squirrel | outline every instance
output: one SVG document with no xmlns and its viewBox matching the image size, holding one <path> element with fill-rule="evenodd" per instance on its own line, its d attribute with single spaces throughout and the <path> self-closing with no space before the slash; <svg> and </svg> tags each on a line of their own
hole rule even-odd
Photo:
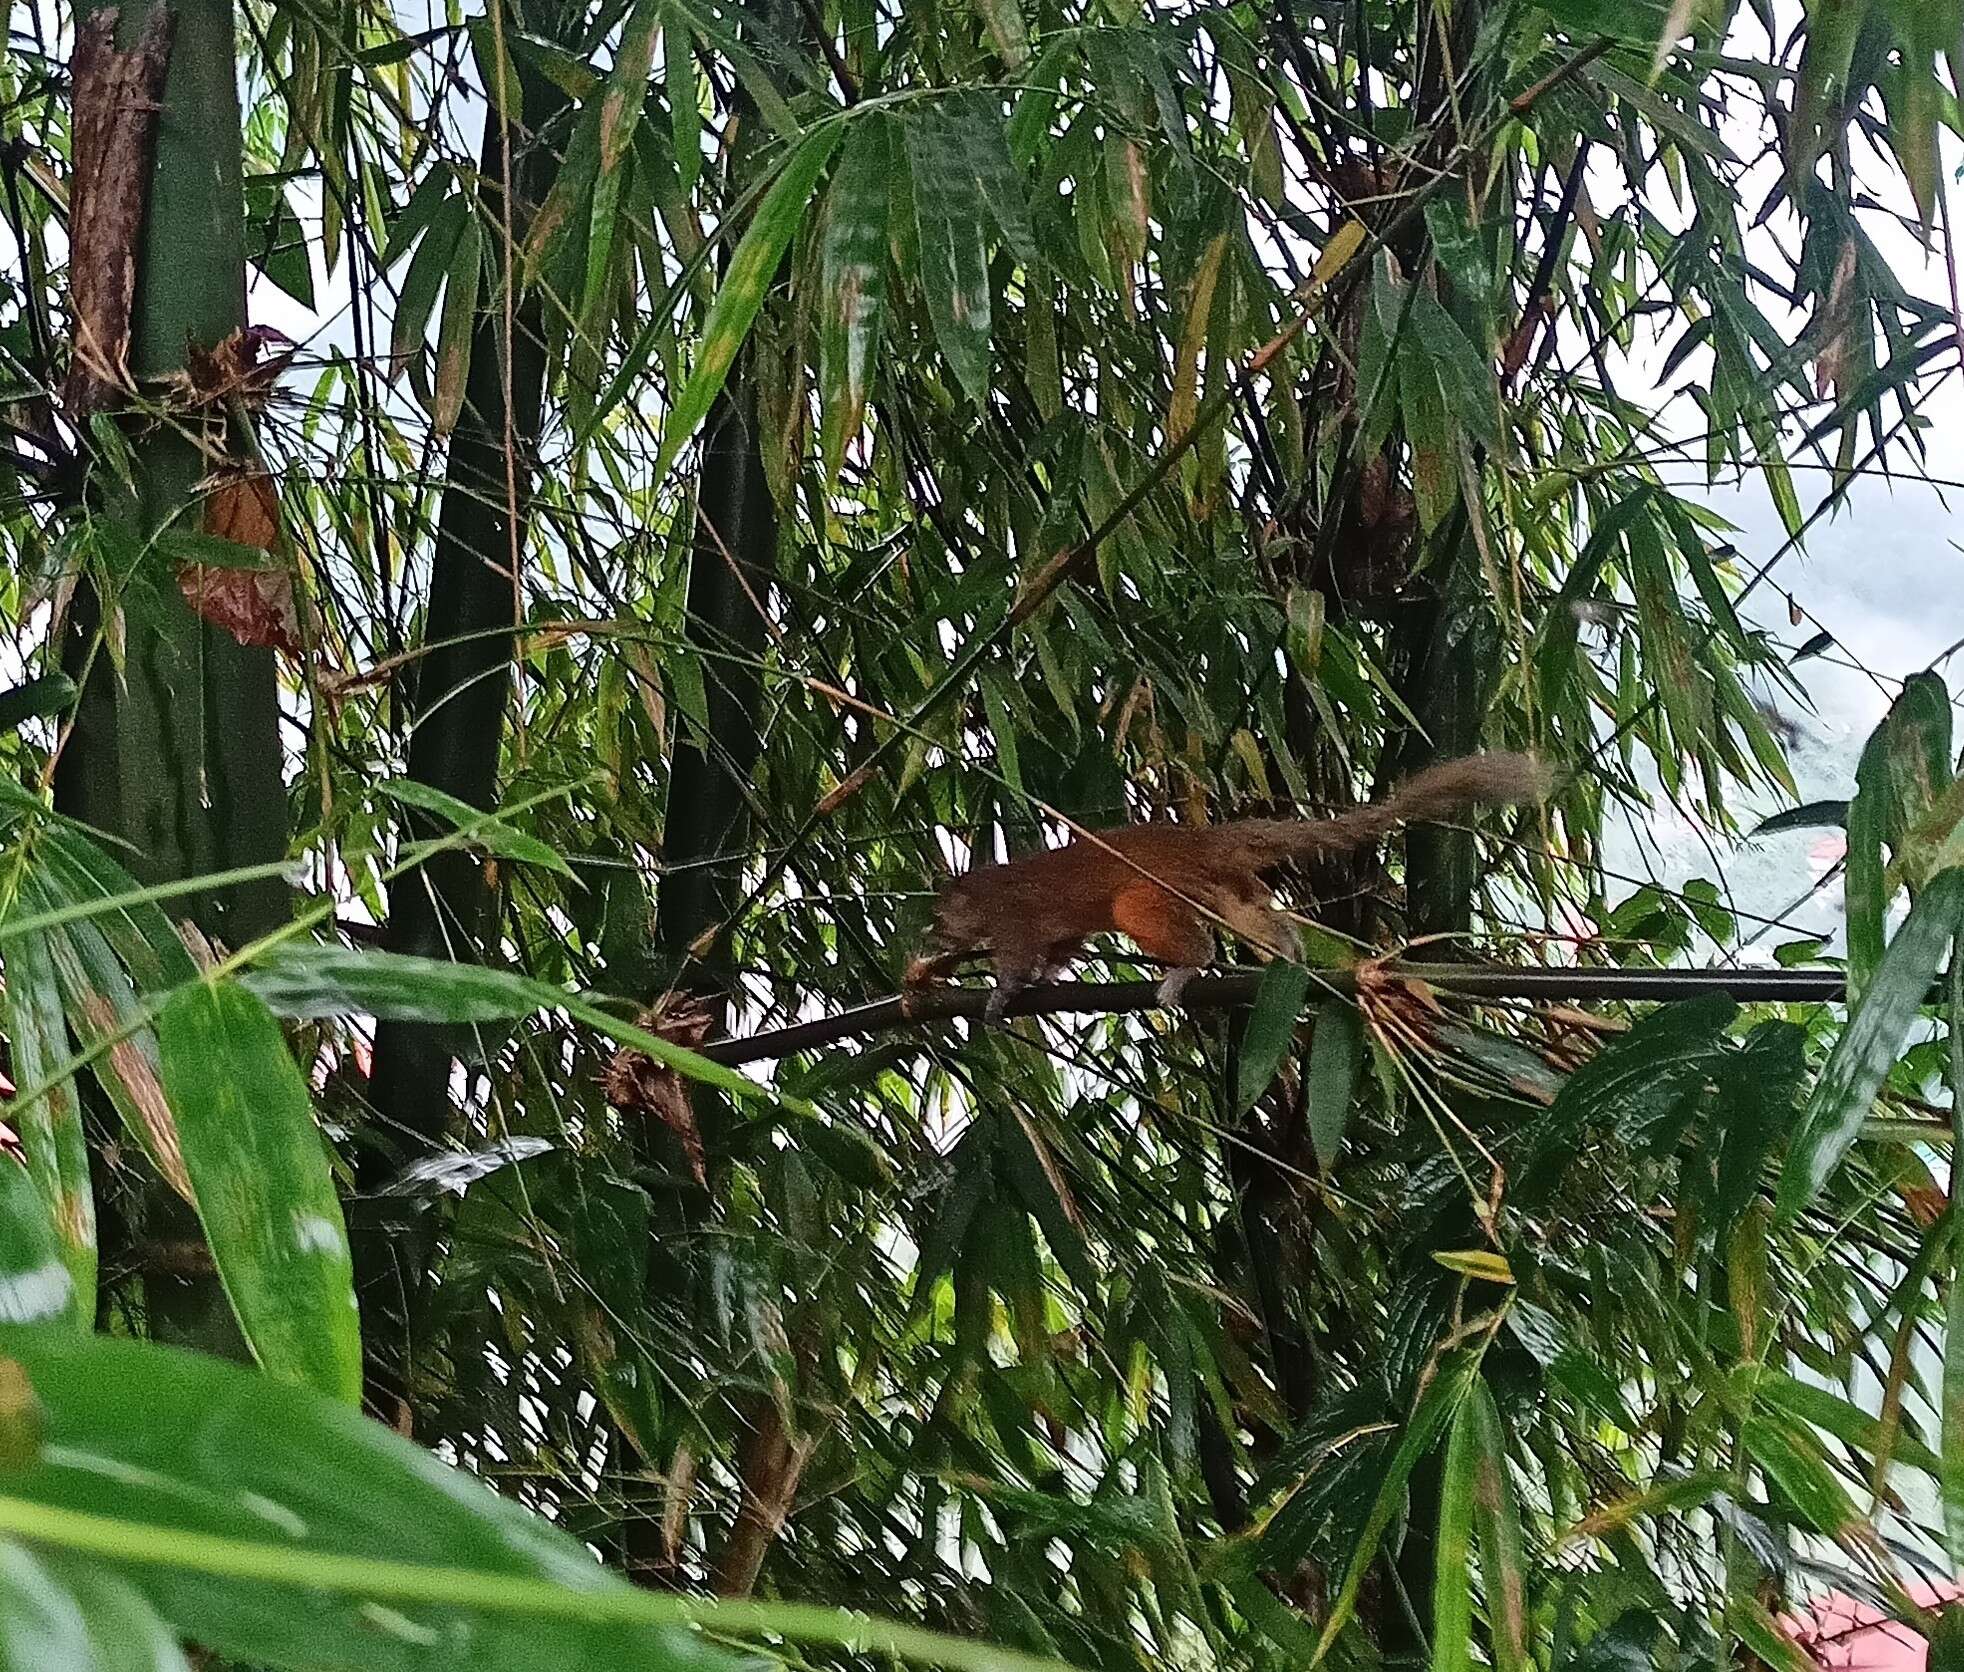
<svg viewBox="0 0 1964 1672">
<path fill-rule="evenodd" d="M 1321 820 L 1257 818 L 1212 825 L 1147 823 L 1080 836 L 1064 845 L 971 870 L 942 887 L 925 948 L 909 962 L 904 985 L 915 989 L 948 974 L 973 955 L 987 953 L 998 977 L 984 1016 L 999 1023 L 1015 993 L 1063 967 L 1095 935 L 1113 931 L 1127 936 L 1148 956 L 1174 966 L 1158 988 L 1160 1005 L 1176 1006 L 1187 984 L 1212 958 L 1215 921 L 1266 958 L 1297 958 L 1302 951 L 1294 923 L 1276 908 L 1265 876 L 1286 862 L 1318 853 L 1354 850 L 1411 821 L 1433 819 L 1482 805 L 1539 803 L 1552 789 L 1552 774 L 1529 754 L 1495 752 L 1441 762 L 1418 773 L 1389 798 Z"/>
</svg>

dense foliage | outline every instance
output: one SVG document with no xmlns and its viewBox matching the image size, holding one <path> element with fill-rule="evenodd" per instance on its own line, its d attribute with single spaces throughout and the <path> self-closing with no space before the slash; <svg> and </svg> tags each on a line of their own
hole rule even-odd
<svg viewBox="0 0 1964 1672">
<path fill-rule="evenodd" d="M 0 531 L 12 659 L 0 927 L 19 1167 L 0 1159 L 1 1439 L 0 1636 L 78 1666 L 173 1665 L 177 1635 L 255 1664 L 592 1667 L 726 1657 L 675 1630 L 705 1592 L 861 1608 L 895 1626 L 727 1602 L 718 1629 L 805 1656 L 995 1657 L 913 1626 L 1094 1665 L 1799 1663 L 1776 1621 L 1823 1585 L 1916 1613 L 1903 1584 L 1964 1554 L 1964 1371 L 1935 1385 L 1955 1262 L 1942 1029 L 1913 1033 L 1964 914 L 1948 692 L 1919 675 L 1869 746 L 1853 800 L 1797 816 L 1845 826 L 1850 1009 L 1696 996 L 1634 1006 L 1457 997 L 1404 961 L 1666 968 L 1743 937 L 1711 888 L 1676 893 L 1602 870 L 1606 817 L 1671 804 L 1726 832 L 1743 795 L 1793 794 L 1771 714 L 1794 655 L 1738 608 L 1863 473 L 1922 469 L 1922 403 L 1957 361 L 1959 322 L 1888 253 L 1950 244 L 1942 178 L 1964 19 L 1930 0 L 1397 0 L 1143 7 L 1120 0 L 604 0 L 432 15 L 276 0 L 178 7 L 142 236 L 101 209 L 102 84 L 89 78 L 89 15 L 20 0 L 0 74 Z M 941 875 L 1088 824 L 1353 805 L 1437 757 L 1531 746 L 1564 769 L 1549 807 L 1410 835 L 1295 878 L 1310 949 L 1237 1008 L 898 1027 L 724 1068 L 693 1050 L 891 993 Z M 1790 538 L 1741 552 L 1699 490 L 1745 474 L 1765 484 Z M 365 1390 L 373 1413 L 588 1543 L 643 1590 L 347 1407 Z M 136 273 L 126 349 L 82 328 L 101 315 L 103 250 Z M 251 1353 L 251 1372 L 152 1341 Z"/>
</svg>

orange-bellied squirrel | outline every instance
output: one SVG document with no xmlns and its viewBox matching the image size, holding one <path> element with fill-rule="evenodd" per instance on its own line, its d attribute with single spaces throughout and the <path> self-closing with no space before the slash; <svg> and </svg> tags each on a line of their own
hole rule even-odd
<svg viewBox="0 0 1964 1672">
<path fill-rule="evenodd" d="M 1150 823 L 1079 836 L 1065 845 L 972 870 L 942 887 L 925 950 L 908 967 L 905 984 L 915 988 L 949 973 L 972 955 L 987 953 L 998 978 L 985 1015 L 999 1022 L 1015 992 L 1065 965 L 1093 935 L 1114 931 L 1130 938 L 1146 955 L 1174 966 L 1159 988 L 1160 1003 L 1175 1005 L 1188 980 L 1212 959 L 1215 922 L 1269 958 L 1300 955 L 1296 926 L 1275 907 L 1265 875 L 1291 859 L 1358 848 L 1411 821 L 1435 819 L 1482 805 L 1531 803 L 1545 799 L 1553 785 L 1549 769 L 1531 755 L 1495 752 L 1441 762 L 1418 773 L 1389 798 L 1321 820 L 1259 818 L 1209 825 Z"/>
</svg>

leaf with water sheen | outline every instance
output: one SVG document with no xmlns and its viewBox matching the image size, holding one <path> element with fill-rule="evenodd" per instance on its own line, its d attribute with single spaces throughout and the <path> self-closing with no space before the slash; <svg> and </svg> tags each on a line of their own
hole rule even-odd
<svg viewBox="0 0 1964 1672">
<path fill-rule="evenodd" d="M 11 1326 L 0 1331 L 0 1353 L 20 1363 L 47 1418 L 46 1442 L 29 1465 L 8 1472 L 0 1515 L 9 1525 L 77 1513 L 114 1532 L 115 1555 L 90 1554 L 89 1565 L 123 1578 L 175 1631 L 232 1660 L 366 1672 L 435 1672 L 467 1663 L 477 1672 L 532 1672 L 547 1666 L 675 1672 L 725 1672 L 733 1660 L 691 1633 L 671 1627 L 586 1620 L 564 1606 L 567 1592 L 617 1604 L 632 1593 L 572 1538 L 348 1406 L 212 1357 L 131 1340 Z M 554 1615 L 474 1607 L 456 1595 L 526 1585 L 560 1600 Z M 359 1569 L 331 1590 L 286 1574 L 310 1558 L 374 1565 L 374 1591 L 363 1590 Z M 228 1540 L 226 1562 L 189 1548 L 198 1538 Z M 419 1570 L 456 1582 L 417 1589 Z"/>
<path fill-rule="evenodd" d="M 860 426 L 883 333 L 886 301 L 891 132 L 886 117 L 876 113 L 852 124 L 828 196 L 821 259 L 820 383 L 822 402 L 821 451 L 827 483 L 836 479 L 845 448 Z"/>
<path fill-rule="evenodd" d="M 974 176 L 962 152 L 959 137 L 939 113 L 930 110 L 913 113 L 903 124 L 918 234 L 918 276 L 937 341 L 961 388 L 979 405 L 987 396 L 990 370 L 991 296 L 984 240 L 984 204 Z"/>
<path fill-rule="evenodd" d="M 227 1294 L 255 1357 L 270 1374 L 355 1403 L 361 1392 L 361 1350 L 346 1229 L 307 1088 L 273 1015 L 262 1000 L 233 981 L 191 983 L 172 997 L 157 1023 L 164 1091 L 175 1118 L 196 1207 Z"/>
</svg>

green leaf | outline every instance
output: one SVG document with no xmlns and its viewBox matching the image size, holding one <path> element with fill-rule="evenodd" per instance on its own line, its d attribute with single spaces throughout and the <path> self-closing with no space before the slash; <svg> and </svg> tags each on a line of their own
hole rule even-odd
<svg viewBox="0 0 1964 1672">
<path fill-rule="evenodd" d="M 232 981 L 199 981 L 180 990 L 165 1007 L 157 1025 L 164 1090 L 176 1120 L 184 1162 L 215 1263 L 246 1339 L 260 1364 L 277 1380 L 302 1384 L 355 1404 L 361 1395 L 361 1349 L 346 1228 L 307 1087 L 265 1002 Z"/>
<path fill-rule="evenodd" d="M 601 1568 L 578 1542 L 350 1407 L 214 1358 L 136 1341 L 15 1327 L 0 1331 L 0 1350 L 20 1364 L 47 1419 L 46 1443 L 30 1466 L 8 1471 L 0 1525 L 32 1535 L 38 1551 L 83 1551 L 91 1568 L 122 1578 L 179 1633 L 232 1660 L 356 1672 L 431 1672 L 454 1665 L 461 1644 L 477 1672 L 534 1672 L 542 1666 L 716 1672 L 735 1663 L 695 1635 L 655 1623 L 631 1587 Z M 530 1599 L 531 1614 L 510 1606 L 515 1593 Z"/>
<path fill-rule="evenodd" d="M 1407 349 L 1399 361 L 1397 384 L 1400 410 L 1412 451 L 1412 473 L 1421 530 L 1429 535 L 1438 529 L 1459 503 L 1458 432 L 1437 372 L 1428 358 Z"/>
<path fill-rule="evenodd" d="M 1857 792 L 1850 809 L 1844 890 L 1848 922 L 1850 998 L 1860 998 L 1882 953 L 1885 917 L 1893 891 L 1890 875 L 1883 867 L 1882 848 L 1889 847 L 1904 878 L 1915 885 L 1942 847 L 1929 848 L 1916 838 L 1951 784 L 1951 718 L 1947 688 L 1939 677 L 1926 671 L 1911 676 L 1864 747 L 1857 771 Z"/>
<path fill-rule="evenodd" d="M 977 405 L 986 399 L 990 376 L 991 295 L 983 233 L 984 204 L 973 173 L 947 120 L 933 110 L 910 112 L 903 125 L 918 237 L 918 276 L 937 341 L 961 387 Z"/>
<path fill-rule="evenodd" d="M 652 477 L 658 482 L 707 413 L 724 384 L 774 278 L 784 252 L 805 215 L 817 181 L 839 139 L 841 126 L 832 122 L 810 131 L 793 151 L 744 232 L 705 322 L 693 369 L 667 418 Z"/>
<path fill-rule="evenodd" d="M 191 1198 L 171 1113 L 160 1086 L 154 1030 L 140 1021 L 143 1009 L 125 969 L 95 922 L 76 922 L 48 934 L 47 944 L 71 1028 L 80 1044 L 94 1052 L 92 1071 L 126 1128 L 158 1172 L 187 1201 Z M 187 968 L 184 979 L 195 978 L 195 968 Z M 23 899 L 32 898 L 24 886 Z"/>
<path fill-rule="evenodd" d="M 1820 1074 L 1783 1168 L 1778 1197 L 1781 1222 L 1790 1224 L 1816 1196 L 1857 1135 L 1913 1021 L 1926 1002 L 1933 977 L 1954 934 L 1964 920 L 1964 867 L 1942 872 L 1926 886 L 1888 948 Z"/>
<path fill-rule="evenodd" d="M 1384 1534 L 1398 1508 L 1413 1468 L 1430 1450 L 1444 1424 L 1453 1416 L 1477 1371 L 1478 1360 L 1467 1356 L 1439 1371 L 1414 1410 L 1387 1465 L 1361 1533 L 1352 1550 L 1345 1578 L 1320 1636 L 1314 1665 L 1321 1663 L 1353 1613 L 1359 1593 Z"/>
<path fill-rule="evenodd" d="M 810 1105 L 617 1018 L 588 997 L 512 973 L 476 965 L 328 945 L 295 946 L 288 943 L 272 951 L 241 976 L 241 983 L 278 1014 L 303 1019 L 357 1015 L 427 1023 L 482 1024 L 558 1009 L 686 1077 L 715 1087 L 743 1100 L 770 1102 L 793 1113 L 813 1115 Z"/>
<path fill-rule="evenodd" d="M 532 864 L 572 879 L 576 876 L 564 858 L 545 843 L 443 791 L 410 779 L 396 779 L 375 786 L 380 794 L 409 807 L 434 815 L 467 834 L 471 845 L 497 857 Z"/>
<path fill-rule="evenodd" d="M 43 1564 L 74 1598 L 82 1613 L 95 1654 L 94 1672 L 189 1672 L 189 1664 L 173 1633 L 131 1584 L 93 1563 L 74 1556 L 43 1553 Z"/>
<path fill-rule="evenodd" d="M 1758 1398 L 1790 1419 L 1796 1419 L 1820 1429 L 1853 1450 L 1873 1457 L 1879 1455 L 1886 1437 L 1880 1419 L 1829 1389 L 1818 1387 L 1771 1368 L 1761 1368 L 1756 1374 L 1753 1388 Z M 1914 1437 L 1898 1433 L 1893 1440 L 1893 1457 L 1936 1475 L 1940 1466 L 1938 1456 Z"/>
<path fill-rule="evenodd" d="M 1928 1672 L 1964 1672 L 1964 1609 L 1948 1606 L 1938 1610 L 1929 1634 L 1926 1665 Z"/>
<path fill-rule="evenodd" d="M 1000 1121 L 995 1149 L 1021 1202 L 1040 1225 L 1055 1257 L 1084 1295 L 1093 1296 L 1099 1292 L 1097 1270 L 1090 1257 L 1079 1213 L 1066 1181 L 1051 1149 L 1026 1113 L 1020 1106 Z"/>
<path fill-rule="evenodd" d="M 1028 37 L 1019 0 L 975 0 L 975 9 L 982 19 L 991 42 L 1014 77 L 1019 76 L 1029 61 L 1030 51 Z"/>
<path fill-rule="evenodd" d="M 1775 814 L 1764 820 L 1749 833 L 1752 839 L 1793 830 L 1830 827 L 1847 828 L 1851 804 L 1848 800 L 1822 800 L 1804 804 Z"/>
<path fill-rule="evenodd" d="M 1436 1537 L 1433 1613 L 1432 1672 L 1469 1672 L 1474 1664 L 1473 1645 L 1472 1530 L 1479 1461 L 1471 1398 L 1463 1401 L 1454 1417 L 1443 1468 Z"/>
<path fill-rule="evenodd" d="M 438 331 L 436 380 L 430 412 L 435 433 L 446 436 L 454 427 L 462 411 L 471 359 L 481 276 L 482 235 L 479 221 L 474 215 L 465 220 L 451 255 Z"/>
<path fill-rule="evenodd" d="M 1494 1672 L 1529 1672 L 1526 1566 L 1517 1502 L 1508 1463 L 1503 1423 L 1485 1379 L 1476 1376 L 1455 1421 L 1455 1433 L 1463 1426 L 1470 1431 L 1474 1481 L 1472 1496 L 1479 1539 L 1481 1572 Z"/>
<path fill-rule="evenodd" d="M 1861 1519 L 1812 1435 L 1769 1414 L 1751 1413 L 1741 1425 L 1740 1438 L 1749 1455 L 1800 1513 L 1821 1533 L 1833 1538 L 1859 1525 Z"/>
<path fill-rule="evenodd" d="M 875 113 L 852 124 L 829 192 L 821 254 L 821 304 L 824 310 L 820 344 L 820 384 L 822 404 L 821 456 L 827 485 L 836 480 L 846 446 L 860 428 L 883 333 L 886 298 L 891 127 L 883 115 Z"/>
<path fill-rule="evenodd" d="M 72 1321 L 85 1328 L 93 1323 L 97 1273 L 96 1221 L 88 1149 L 73 1075 L 50 1084 L 50 1079 L 71 1057 L 60 986 L 47 933 L 30 933 L 10 938 L 5 953 L 5 1021 L 13 1077 L 19 1088 L 48 1087 L 43 1095 L 27 1103 L 16 1099 L 7 1112 L 22 1141 L 34 1195 L 57 1242 L 71 1281 L 69 1308 Z M 19 1274 L 23 1231 L 13 1222 L 25 1206 L 0 1203 L 10 1223 L 0 1255 Z M 49 903 L 34 876 L 28 875 L 16 897 L 16 912 L 36 913 Z"/>
<path fill-rule="evenodd" d="M 432 211 L 428 230 L 418 243 L 401 288 L 392 328 L 390 353 L 397 369 L 420 356 L 425 346 L 429 321 L 470 213 L 464 195 L 452 193 Z"/>
<path fill-rule="evenodd" d="M 1010 250 L 1025 270 L 1037 266 L 1041 257 L 1026 203 L 1023 177 L 1012 159 L 1001 114 L 995 95 L 977 91 L 954 92 L 940 101 L 939 117 L 945 125 L 944 140 L 950 160 L 958 155 Z"/>
<path fill-rule="evenodd" d="M 0 694 L 0 734 L 12 733 L 29 720 L 66 712 L 73 704 L 77 689 L 74 681 L 64 673 L 54 673 L 31 679 Z"/>
<path fill-rule="evenodd" d="M 1242 1042 L 1237 1076 L 1236 1114 L 1245 1115 L 1273 1082 L 1292 1045 L 1313 975 L 1303 964 L 1278 959 L 1269 963 L 1263 973 Z"/>
<path fill-rule="evenodd" d="M 693 191 L 699 180 L 703 162 L 701 139 L 702 114 L 700 81 L 689 31 L 679 20 L 671 19 L 662 32 L 664 90 L 670 109 L 673 158 L 681 188 L 686 193 Z"/>
<path fill-rule="evenodd" d="M 473 58 L 487 99 L 495 111 L 515 121 L 523 119 L 523 91 L 504 34 L 505 18 L 494 19 L 488 12 L 471 20 L 466 27 Z M 501 4 L 501 0 L 489 0 L 492 5 Z"/>
<path fill-rule="evenodd" d="M 420 235 L 434 224 L 439 211 L 449 200 L 452 175 L 448 165 L 438 162 L 424 173 L 402 211 L 389 226 L 387 238 L 378 266 L 383 272 L 396 264 Z M 442 254 L 447 258 L 447 247 Z"/>
<path fill-rule="evenodd" d="M 1350 1003 L 1332 1000 L 1318 1010 L 1312 1036 L 1307 1082 L 1307 1123 L 1317 1161 L 1326 1169 L 1335 1166 L 1356 1093 L 1358 1073 L 1364 1049 L 1364 1028 L 1361 1013 Z"/>
<path fill-rule="evenodd" d="M 25 1672 L 93 1672 L 99 1665 L 79 1603 L 51 1572 L 22 1546 L 10 1540 L 0 1542 L 0 1666 Z"/>
<path fill-rule="evenodd" d="M 10 1156 L 0 1155 L 0 1321 L 38 1323 L 56 1320 L 85 1326 L 93 1320 L 94 1296 L 79 1291 L 59 1243 L 50 1213 L 26 1167 Z"/>
<path fill-rule="evenodd" d="M 1951 1278 L 1946 1296 L 1945 1329 L 1940 1404 L 1940 1464 L 1938 1472 L 1945 1547 L 1954 1554 L 1964 1551 L 1964 1239 L 1956 1235 L 1960 1218 L 1958 1182 L 1953 1171 L 1947 1216 L 1925 1247 L 1933 1246 L 1940 1231 L 1948 1230 L 1952 1254 Z M 1952 1168 L 1964 1154 L 1964 958 L 1954 951 L 1949 974 L 1948 1050 L 1952 1101 Z M 1905 1301 L 1905 1319 L 1909 1318 L 1913 1301 Z"/>
</svg>

